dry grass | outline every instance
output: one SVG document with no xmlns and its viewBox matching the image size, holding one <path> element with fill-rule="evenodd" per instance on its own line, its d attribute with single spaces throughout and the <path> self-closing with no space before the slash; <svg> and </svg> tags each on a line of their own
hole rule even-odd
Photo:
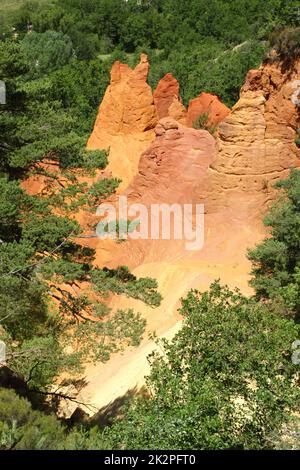
<svg viewBox="0 0 300 470">
<path fill-rule="evenodd" d="M 0 12 L 3 13 L 15 10 L 20 7 L 20 6 L 26 2 L 26 0 L 0 0 Z M 50 0 L 36 0 L 40 3 L 45 3 L 49 1 Z"/>
</svg>

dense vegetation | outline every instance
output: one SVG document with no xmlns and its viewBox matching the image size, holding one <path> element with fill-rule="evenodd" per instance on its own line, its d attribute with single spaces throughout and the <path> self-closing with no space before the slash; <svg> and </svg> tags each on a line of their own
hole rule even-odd
<svg viewBox="0 0 300 470">
<path fill-rule="evenodd" d="M 299 411 L 300 400 L 299 365 L 292 363 L 293 344 L 299 337 L 300 257 L 300 170 L 294 170 L 288 179 L 276 185 L 285 190 L 281 201 L 274 205 L 265 221 L 271 229 L 271 236 L 250 252 L 249 256 L 253 263 L 253 277 L 252 284 L 256 291 L 256 296 L 250 299 L 215 282 L 207 293 L 192 291 L 182 301 L 181 312 L 185 319 L 184 325 L 173 341 L 162 344 L 163 353 L 158 353 L 151 358 L 151 374 L 148 380 L 149 397 L 137 399 L 129 408 L 126 418 L 115 424 L 107 433 L 108 442 L 114 448 L 215 449 L 260 449 L 280 446 L 286 431 L 300 425 L 293 422 L 293 414 Z M 299 437 L 295 438 L 288 444 L 299 448 Z"/>
<path fill-rule="evenodd" d="M 117 188 L 119 180 L 97 177 L 91 186 L 81 181 L 80 176 L 93 176 L 107 165 L 107 150 L 87 152 L 85 146 L 106 81 L 102 79 L 109 66 L 104 66 L 102 75 L 97 60 L 84 63 L 73 59 L 73 49 L 70 39 L 61 33 L 50 31 L 40 35 L 34 32 L 22 40 L 10 39 L 0 42 L 0 76 L 6 85 L 7 102 L 0 109 L 1 140 L 0 145 L 0 323 L 0 337 L 7 344 L 7 365 L 24 379 L 28 392 L 35 403 L 47 395 L 63 371 L 70 377 L 80 371 L 83 361 L 107 360 L 112 352 L 129 344 L 137 345 L 143 333 L 145 323 L 139 314 L 130 310 L 111 312 L 104 301 L 112 293 L 138 298 L 154 307 L 160 304 L 160 296 L 156 290 L 156 281 L 152 279 L 136 279 L 125 266 L 115 270 L 99 269 L 93 266 L 94 250 L 82 247 L 76 240 L 82 231 L 74 216 L 79 209 L 95 212 L 100 202 Z M 36 174 L 45 180 L 43 192 L 31 196 L 24 190 L 23 181 Z"/>
<path fill-rule="evenodd" d="M 281 431 L 282 423 L 299 407 L 300 389 L 296 374 L 297 369 L 291 360 L 291 345 L 299 333 L 299 326 L 267 310 L 263 305 L 244 297 L 238 292 L 233 292 L 215 282 L 208 292 L 202 294 L 192 290 L 182 302 L 181 312 L 185 319 L 184 326 L 171 343 L 163 344 L 163 354 L 156 354 L 151 360 L 152 367 L 148 383 L 150 397 L 137 400 L 129 409 L 126 419 L 116 424 L 107 434 L 112 447 L 150 449 L 259 449 L 272 447 L 273 436 Z"/>
<path fill-rule="evenodd" d="M 299 428 L 299 422 L 296 418 L 300 403 L 299 372 L 297 363 L 292 361 L 293 345 L 300 335 L 300 326 L 295 320 L 298 310 L 300 282 L 299 272 L 299 215 L 300 171 L 294 170 L 288 180 L 280 184 L 286 191 L 286 199 L 279 205 L 275 205 L 266 221 L 272 228 L 272 235 L 249 254 L 255 262 L 253 284 L 257 291 L 257 298 L 246 298 L 238 290 L 232 291 L 216 282 L 204 294 L 192 290 L 182 302 L 181 314 L 184 318 L 184 326 L 171 342 L 160 341 L 160 351 L 150 357 L 151 373 L 147 381 L 147 393 L 124 406 L 121 419 L 117 417 L 112 426 L 100 431 L 97 427 L 73 428 L 70 432 L 53 416 L 32 410 L 30 404 L 11 391 L 4 390 L 0 391 L 0 432 L 2 448 L 9 449 L 13 448 L 96 449 L 122 448 L 131 449 L 244 449 L 299 448 L 298 434 L 294 430 Z M 281 218 L 271 218 L 275 211 L 281 211 Z M 289 260 L 289 248 L 294 261 Z"/>
<path fill-rule="evenodd" d="M 266 220 L 272 236 L 250 252 L 249 256 L 253 263 L 253 285 L 256 297 L 249 299 L 216 283 L 204 294 L 192 290 L 182 302 L 183 328 L 172 342 L 162 344 L 163 354 L 153 356 L 147 395 L 133 401 L 111 427 L 103 431 L 89 426 L 69 429 L 52 414 L 60 397 L 51 391 L 63 372 L 72 380 L 87 360 L 108 360 L 111 353 L 129 344 L 138 344 L 144 330 L 144 320 L 134 311 L 109 312 L 105 300 L 111 292 L 137 298 L 154 307 L 160 304 L 160 296 L 154 279 L 136 279 L 125 266 L 114 270 L 98 269 L 93 266 L 94 251 L 78 245 L 81 228 L 72 214 L 80 209 L 91 211 L 119 185 L 116 179 L 99 179 L 90 187 L 79 181 L 80 176 L 94 175 L 107 165 L 107 150 L 86 152 L 85 144 L 93 124 L 98 105 L 108 83 L 111 64 L 118 58 L 134 66 L 142 50 L 147 52 L 152 66 L 149 81 L 153 88 L 165 73 L 172 72 L 179 81 L 184 104 L 202 91 L 217 93 L 229 107 L 236 101 L 246 72 L 260 63 L 271 45 L 282 59 L 299 54 L 299 21 L 298 0 L 193 0 L 186 2 L 175 0 L 65 0 L 19 2 L 21 8 L 10 8 L 7 0 L 0 12 L 0 79 L 6 82 L 7 104 L 0 106 L 0 338 L 8 345 L 7 366 L 22 382 L 22 387 L 14 390 L 0 389 L 0 445 L 4 449 L 176 448 L 180 449 L 269 448 L 276 446 L 294 411 L 299 409 L 299 369 L 291 362 L 292 344 L 299 337 L 300 293 L 300 174 L 295 169 L 288 180 L 279 184 L 284 191 L 283 199 L 271 211 Z M 46 178 L 47 190 L 41 195 L 28 195 L 22 182 L 35 173 Z M 206 127 L 204 115 L 194 127 Z M 27 26 L 32 24 L 33 32 L 27 33 Z"/>
<path fill-rule="evenodd" d="M 138 61 L 138 52 L 142 49 L 148 51 L 151 61 L 150 84 L 154 87 L 165 73 L 172 72 L 181 85 L 181 93 L 185 103 L 202 91 L 214 92 L 219 95 L 227 105 L 233 105 L 238 97 L 240 87 L 248 70 L 257 66 L 264 55 L 270 35 L 278 28 L 293 27 L 299 24 L 298 0 L 234 0 L 229 2 L 225 0 L 192 0 L 186 3 L 179 0 L 114 0 L 55 0 L 48 2 L 28 1 L 5 22 L 0 25 L 5 37 L 9 36 L 12 25 L 22 39 L 27 30 L 27 24 L 32 24 L 35 32 L 42 34 L 50 31 L 59 33 L 73 46 L 74 56 L 79 60 L 101 59 L 105 61 L 118 56 L 132 65 Z"/>
<path fill-rule="evenodd" d="M 277 311 L 299 321 L 300 317 L 300 182 L 300 170 L 293 169 L 290 176 L 287 180 L 278 182 L 276 186 L 285 190 L 284 195 L 272 209 L 265 220 L 265 225 L 271 227 L 271 237 L 266 239 L 263 243 L 249 252 L 249 257 L 253 264 L 253 272 L 254 277 L 251 283 L 255 290 L 257 299 L 268 299 Z"/>
</svg>

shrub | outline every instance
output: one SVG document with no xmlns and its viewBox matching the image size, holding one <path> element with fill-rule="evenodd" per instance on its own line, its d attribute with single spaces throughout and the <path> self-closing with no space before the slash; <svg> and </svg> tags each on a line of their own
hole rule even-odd
<svg viewBox="0 0 300 470">
<path fill-rule="evenodd" d="M 276 183 L 276 187 L 285 191 L 281 200 L 272 207 L 264 221 L 265 225 L 271 228 L 271 237 L 265 239 L 253 249 L 248 252 L 248 256 L 253 265 L 252 271 L 253 277 L 251 284 L 255 290 L 257 298 L 268 302 L 281 313 L 298 318 L 300 317 L 300 200 L 300 170 L 292 170 L 288 179 Z"/>
<path fill-rule="evenodd" d="M 281 30 L 278 34 L 278 31 L 273 33 L 270 38 L 270 43 L 271 45 L 278 55 L 279 58 L 282 59 L 295 60 L 299 56 L 300 52 L 300 27 L 295 29 L 288 28 Z"/>
<path fill-rule="evenodd" d="M 30 403 L 27 400 L 16 395 L 15 391 L 4 389 L 0 389 L 0 449 L 5 450 L 9 450 L 13 449 L 20 450 L 49 450 L 58 449 L 62 442 L 65 434 L 65 430 L 58 420 L 54 415 L 46 415 L 40 412 L 32 410 Z"/>
<path fill-rule="evenodd" d="M 183 327 L 170 343 L 165 340 L 160 343 L 160 349 L 149 358 L 151 362 L 151 372 L 148 382 L 149 397 L 138 398 L 131 404 L 123 420 L 118 420 L 106 433 L 111 448 L 132 449 L 191 449 L 195 450 L 240 449 L 261 449 L 275 447 L 271 439 L 282 431 L 282 426 L 299 404 L 299 394 L 297 374 L 298 370 L 291 360 L 292 344 L 299 335 L 299 327 L 291 320 L 287 320 L 271 312 L 263 305 L 245 297 L 238 291 L 232 291 L 216 282 L 203 294 L 192 290 L 182 302 L 181 313 L 184 317 Z"/>
<path fill-rule="evenodd" d="M 206 112 L 202 114 L 193 122 L 193 128 L 196 129 L 201 129 L 206 130 L 213 135 L 214 135 L 217 129 L 217 126 L 215 125 L 210 125 L 209 122 L 209 114 L 210 113 Z"/>
<path fill-rule="evenodd" d="M 299 147 L 300 149 L 300 128 L 298 129 L 297 130 L 297 136 L 295 140 L 295 142 L 298 148 Z"/>
</svg>

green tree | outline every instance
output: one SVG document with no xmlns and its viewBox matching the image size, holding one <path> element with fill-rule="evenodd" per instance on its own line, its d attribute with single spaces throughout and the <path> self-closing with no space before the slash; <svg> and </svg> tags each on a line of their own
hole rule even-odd
<svg viewBox="0 0 300 470">
<path fill-rule="evenodd" d="M 279 31 L 275 31 L 271 36 L 270 41 L 271 45 L 277 53 L 279 59 L 285 62 L 291 62 L 295 61 L 298 57 L 300 52 L 300 28 L 286 28 Z"/>
<path fill-rule="evenodd" d="M 153 353 L 151 360 L 151 373 L 147 381 L 148 397 L 137 399 L 129 408 L 124 418 L 118 421 L 107 433 L 108 441 L 112 448 L 131 449 L 256 449 L 271 448 L 274 433 L 280 432 L 282 425 L 299 405 L 299 380 L 297 367 L 291 362 L 292 344 L 299 335 L 299 326 L 269 311 L 262 305 L 241 295 L 239 291 L 232 291 L 216 282 L 204 294 L 192 290 L 182 302 L 181 313 L 184 317 L 184 326 L 171 342 L 162 341 L 161 352 Z"/>
<path fill-rule="evenodd" d="M 293 169 L 286 180 L 277 183 L 276 187 L 285 191 L 280 200 L 271 209 L 264 222 L 267 227 L 270 227 L 270 237 L 266 239 L 254 249 L 249 251 L 249 259 L 253 262 L 253 267 L 252 271 L 253 277 L 251 284 L 254 288 L 258 299 L 268 299 L 271 303 L 273 307 L 283 314 L 291 315 L 298 319 L 300 314 L 300 194 L 300 170 Z"/>
<path fill-rule="evenodd" d="M 40 412 L 32 410 L 30 403 L 25 399 L 17 396 L 13 390 L 0 389 L 0 450 L 53 450 L 59 448 L 65 436 L 65 430 L 54 415 L 46 415 Z"/>
<path fill-rule="evenodd" d="M 78 373 L 83 356 L 88 360 L 107 360 L 112 352 L 131 344 L 138 344 L 143 333 L 145 322 L 140 315 L 131 310 L 112 312 L 106 307 L 106 300 L 110 292 L 135 297 L 155 307 L 160 303 L 160 296 L 156 291 L 157 283 L 151 279 L 137 279 L 124 268 L 111 272 L 93 267 L 95 251 L 81 246 L 76 241 L 82 230 L 71 214 L 79 209 L 94 211 L 96 206 L 110 194 L 114 192 L 119 183 L 117 179 L 101 179 L 90 185 L 79 181 L 80 176 L 93 176 L 96 170 L 105 167 L 107 162 L 107 151 L 87 152 L 85 148 L 86 136 L 78 125 L 66 100 L 51 100 L 57 75 L 37 79 L 28 80 L 29 62 L 20 42 L 6 41 L 0 44 L 0 74 L 7 84 L 8 97 L 6 105 L 1 106 L 0 119 L 2 131 L 0 149 L 0 188 L 1 227 L 0 240 L 0 311 L 1 337 L 8 345 L 8 366 L 22 375 L 29 388 L 39 393 L 47 393 L 63 371 Z M 39 174 L 44 182 L 43 191 L 34 195 L 28 195 L 19 184 L 32 174 Z M 62 89 L 56 97 L 65 95 Z"/>
<path fill-rule="evenodd" d="M 74 55 L 72 43 L 68 36 L 56 31 L 47 31 L 44 33 L 39 33 L 33 32 L 25 36 L 22 42 L 22 46 L 26 60 L 29 65 L 29 74 L 33 77 L 38 77 L 46 73 L 48 73 L 61 67 L 69 63 Z"/>
<path fill-rule="evenodd" d="M 110 63 L 98 60 L 94 60 L 89 62 L 85 61 L 74 60 L 70 63 L 51 74 L 51 88 L 49 91 L 49 99 L 52 101 L 59 101 L 64 109 L 67 109 L 74 119 L 73 130 L 78 129 L 79 132 L 85 133 L 90 132 L 95 120 L 99 104 L 103 97 L 109 82 Z"/>
</svg>

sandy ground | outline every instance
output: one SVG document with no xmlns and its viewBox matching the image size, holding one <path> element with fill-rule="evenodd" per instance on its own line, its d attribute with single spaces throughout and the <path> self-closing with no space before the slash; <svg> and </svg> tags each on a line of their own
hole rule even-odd
<svg viewBox="0 0 300 470">
<path fill-rule="evenodd" d="M 120 297 L 115 298 L 112 303 L 112 307 L 125 308 L 133 308 L 141 313 L 147 320 L 147 326 L 143 341 L 138 348 L 128 348 L 125 352 L 116 354 L 105 364 L 101 363 L 87 367 L 85 373 L 86 385 L 80 393 L 80 400 L 98 409 L 104 408 L 118 399 L 126 395 L 128 391 L 141 389 L 150 370 L 147 357 L 158 346 L 149 337 L 149 333 L 156 332 L 157 337 L 171 339 L 178 331 L 182 323 L 182 319 L 178 311 L 180 300 L 192 287 L 203 291 L 217 278 L 232 287 L 239 287 L 245 293 L 250 293 L 248 282 L 249 277 L 247 274 L 249 266 L 246 260 L 240 264 L 226 265 L 211 264 L 198 260 L 183 260 L 175 263 L 149 263 L 140 266 L 133 271 L 138 276 L 152 276 L 158 280 L 159 290 L 164 297 L 161 306 L 155 309 L 145 306 L 142 302 Z M 84 408 L 89 415 L 93 415 L 93 408 Z"/>
</svg>

